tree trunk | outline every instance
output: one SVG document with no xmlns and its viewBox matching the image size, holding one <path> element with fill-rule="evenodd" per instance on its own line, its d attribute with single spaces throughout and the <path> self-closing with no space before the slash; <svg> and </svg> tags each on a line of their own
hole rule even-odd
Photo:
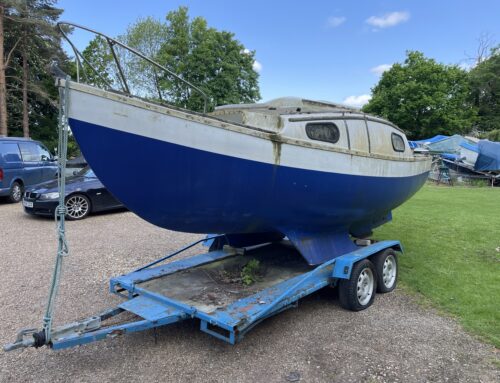
<svg viewBox="0 0 500 383">
<path fill-rule="evenodd" d="M 4 18 L 4 6 L 0 5 L 0 136 L 7 136 L 8 132 L 7 121 L 7 100 L 5 68 L 4 45 L 4 28 L 3 24 Z"/>
<path fill-rule="evenodd" d="M 30 134 L 29 129 L 29 116 L 28 111 L 29 113 L 28 94 L 28 75 L 29 71 L 27 58 L 26 47 L 27 47 L 26 40 L 26 32 L 24 33 L 23 44 L 22 56 L 23 64 L 23 85 L 22 89 L 23 101 L 22 106 L 23 104 L 23 137 L 29 138 Z"/>
</svg>

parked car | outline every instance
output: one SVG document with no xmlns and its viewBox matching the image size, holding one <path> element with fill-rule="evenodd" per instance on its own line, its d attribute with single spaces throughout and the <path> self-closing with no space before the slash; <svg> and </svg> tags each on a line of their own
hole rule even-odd
<svg viewBox="0 0 500 383">
<path fill-rule="evenodd" d="M 91 168 L 87 167 L 66 180 L 66 190 L 65 203 L 67 210 L 67 218 L 71 220 L 79 220 L 85 218 L 91 213 L 101 211 L 123 208 L 123 204 L 113 197 L 95 175 Z M 59 202 L 59 196 L 57 180 L 53 180 L 37 185 L 26 190 L 23 199 L 23 206 L 26 213 L 38 215 L 54 216 L 56 208 Z"/>
<path fill-rule="evenodd" d="M 24 189 L 30 186 L 55 178 L 58 168 L 57 164 L 54 158 L 44 145 L 40 142 L 25 138 L 11 137 L 0 137 L 0 196 L 7 196 L 11 202 L 17 202 L 21 201 Z"/>
</svg>

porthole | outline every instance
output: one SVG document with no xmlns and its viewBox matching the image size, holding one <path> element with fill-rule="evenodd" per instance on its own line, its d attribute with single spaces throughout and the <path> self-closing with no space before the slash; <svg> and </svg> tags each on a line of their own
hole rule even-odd
<svg viewBox="0 0 500 383">
<path fill-rule="evenodd" d="M 332 143 L 338 143 L 340 136 L 340 132 L 338 128 L 335 123 L 329 122 L 317 122 L 311 123 L 306 124 L 306 133 L 309 138 L 315 140 L 327 142 Z"/>
<path fill-rule="evenodd" d="M 398 134 L 394 133 L 393 132 L 391 136 L 393 149 L 397 152 L 404 152 L 405 150 L 405 144 L 403 138 L 403 137 Z"/>
</svg>

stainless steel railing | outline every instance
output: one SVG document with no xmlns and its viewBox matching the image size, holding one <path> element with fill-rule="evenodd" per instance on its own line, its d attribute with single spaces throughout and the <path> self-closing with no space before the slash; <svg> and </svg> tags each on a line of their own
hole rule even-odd
<svg viewBox="0 0 500 383">
<path fill-rule="evenodd" d="M 131 96 L 137 96 L 131 93 L 130 87 L 125 75 L 122 65 L 114 47 L 118 46 L 139 57 L 155 67 L 161 70 L 174 79 L 186 85 L 191 89 L 201 95 L 204 101 L 203 111 L 206 113 L 209 99 L 206 93 L 199 88 L 172 71 L 149 58 L 140 52 L 115 39 L 93 29 L 73 23 L 63 21 L 56 23 L 61 34 L 71 47 L 75 55 L 77 74 L 77 81 L 80 82 L 80 67 L 85 75 L 84 63 L 90 68 L 109 89 L 115 90 L 111 84 L 102 75 L 85 57 L 76 47 L 65 31 L 70 28 L 80 29 L 94 34 L 103 38 L 107 43 L 115 63 L 118 70 L 118 78 L 120 79 L 121 91 Z M 161 90 L 158 90 L 160 100 L 162 100 Z"/>
</svg>

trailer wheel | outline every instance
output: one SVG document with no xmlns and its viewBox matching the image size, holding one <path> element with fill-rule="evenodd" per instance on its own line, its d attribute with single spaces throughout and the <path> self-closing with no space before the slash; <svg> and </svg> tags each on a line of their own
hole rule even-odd
<svg viewBox="0 0 500 383">
<path fill-rule="evenodd" d="M 387 249 L 373 256 L 372 260 L 375 267 L 377 278 L 377 292 L 382 293 L 387 293 L 392 291 L 395 289 L 397 282 L 398 270 L 398 266 L 396 252 L 392 249 Z"/>
<path fill-rule="evenodd" d="M 370 260 L 366 259 L 355 264 L 351 273 L 350 279 L 348 280 L 343 279 L 339 281 L 339 300 L 342 307 L 352 311 L 361 311 L 371 306 L 374 301 L 377 281 L 376 280 L 376 272 L 374 266 Z"/>
</svg>

